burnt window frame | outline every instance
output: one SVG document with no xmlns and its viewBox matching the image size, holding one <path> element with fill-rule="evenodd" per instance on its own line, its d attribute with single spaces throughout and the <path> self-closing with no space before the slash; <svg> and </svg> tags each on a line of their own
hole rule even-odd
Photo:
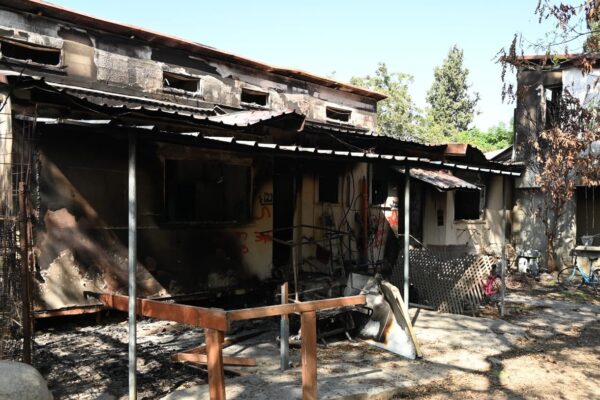
<svg viewBox="0 0 600 400">
<path fill-rule="evenodd" d="M 246 87 L 242 87 L 240 93 L 240 104 L 244 106 L 256 108 L 268 108 L 270 103 L 270 95 L 267 91 L 263 91 Z M 264 98 L 264 104 L 259 103 L 252 101 L 245 101 L 244 99 L 245 95 L 250 96 L 254 96 Z"/>
<path fill-rule="evenodd" d="M 483 221 L 485 213 L 487 197 L 486 189 L 485 185 L 475 185 L 479 187 L 479 190 L 469 189 L 457 189 L 453 191 L 454 201 L 454 222 L 477 221 Z M 462 192 L 472 194 L 477 194 L 479 198 L 478 207 L 478 216 L 474 218 L 457 217 L 457 205 L 460 203 L 457 200 L 457 194 Z M 464 205 L 465 201 L 461 201 L 460 204 Z"/>
<path fill-rule="evenodd" d="M 325 106 L 325 116 L 328 121 L 334 121 L 340 123 L 350 123 L 352 115 L 352 110 L 333 106 Z M 336 114 L 343 118 L 335 118 Z"/>
<path fill-rule="evenodd" d="M 163 91 L 168 92 L 186 94 L 201 95 L 201 78 L 196 76 L 182 74 L 166 70 L 163 70 L 162 81 L 162 87 Z M 195 81 L 196 85 L 195 90 L 190 90 L 169 85 L 166 85 L 166 81 L 168 82 L 169 77 L 174 80 L 189 81 Z"/>
<path fill-rule="evenodd" d="M 164 189 L 163 198 L 163 211 L 162 219 L 164 224 L 173 225 L 215 226 L 232 226 L 243 225 L 252 222 L 253 218 L 253 211 L 254 169 L 252 162 L 232 162 L 210 157 L 201 159 L 168 158 L 163 159 L 163 185 Z M 177 182 L 172 181 L 173 175 L 168 165 L 175 162 L 184 163 L 197 163 L 209 165 L 213 167 L 216 165 L 245 168 L 246 177 L 245 194 L 246 199 L 243 203 L 245 209 L 241 214 L 241 218 L 221 219 L 195 219 L 198 217 L 181 218 L 174 214 L 171 196 L 176 195 L 176 189 L 173 193 L 173 187 L 177 186 Z"/>
<path fill-rule="evenodd" d="M 544 105 L 544 129 L 552 129 L 560 126 L 560 122 L 561 102 L 563 90 L 562 84 L 556 84 L 554 85 L 548 85 L 543 87 Z"/>
<path fill-rule="evenodd" d="M 0 59 L 13 63 L 59 70 L 63 69 L 63 53 L 62 48 L 53 47 L 14 39 L 6 37 L 0 36 Z M 41 62 L 33 59 L 28 59 L 17 57 L 13 55 L 6 55 L 6 44 L 10 47 L 25 48 L 30 50 L 57 54 L 58 58 L 56 63 Z"/>
</svg>

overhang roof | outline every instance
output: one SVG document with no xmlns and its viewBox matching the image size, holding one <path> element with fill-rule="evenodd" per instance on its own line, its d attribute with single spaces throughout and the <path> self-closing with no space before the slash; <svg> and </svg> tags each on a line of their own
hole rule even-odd
<svg viewBox="0 0 600 400">
<path fill-rule="evenodd" d="M 505 57 L 504 59 L 511 64 L 518 66 L 522 66 L 526 67 L 528 65 L 531 67 L 535 66 L 537 67 L 554 68 L 559 69 L 571 66 L 585 60 L 593 65 L 600 59 L 600 53 L 574 53 L 570 54 L 552 54 L 530 55 L 523 55 L 515 57 Z"/>
<path fill-rule="evenodd" d="M 61 6 L 52 4 L 39 0 L 0 0 L 0 5 L 11 9 L 23 11 L 39 16 L 49 17 L 71 24 L 78 24 L 88 28 L 108 32 L 128 38 L 133 38 L 166 47 L 187 51 L 194 55 L 208 57 L 227 62 L 241 65 L 273 74 L 292 78 L 313 83 L 334 89 L 371 98 L 377 101 L 387 98 L 383 94 L 331 79 L 297 69 L 275 66 L 188 40 L 164 34 L 140 27 L 111 21 L 94 16 L 78 12 Z"/>
<path fill-rule="evenodd" d="M 329 144 L 317 140 L 313 147 L 301 142 L 302 138 L 290 137 L 294 140 L 299 139 L 301 143 L 268 143 L 264 141 L 241 140 L 234 136 L 236 131 L 242 135 L 251 132 L 248 128 L 263 124 L 274 126 L 275 123 L 284 122 L 286 129 L 291 132 L 301 130 L 305 120 L 305 116 L 293 110 L 280 111 L 268 110 L 243 110 L 221 115 L 210 115 L 146 105 L 132 106 L 117 102 L 109 104 L 98 99 L 100 104 L 91 102 L 86 98 L 67 93 L 64 89 L 51 86 L 41 79 L 19 76 L 14 76 L 9 84 L 16 101 L 31 102 L 50 105 L 50 114 L 38 114 L 38 117 L 48 117 L 56 123 L 63 123 L 68 120 L 72 123 L 85 124 L 88 120 L 97 125 L 106 120 L 106 124 L 125 127 L 151 126 L 154 130 L 174 134 L 191 131 L 204 143 L 228 143 L 228 148 L 245 151 L 287 156 L 306 155 L 317 158 L 345 158 L 362 162 L 381 161 L 421 168 L 467 170 L 487 173 L 520 176 L 522 170 L 516 167 L 488 161 L 481 153 L 482 161 L 473 155 L 467 157 L 470 147 L 461 148 L 461 155 L 465 149 L 465 157 L 438 158 L 446 152 L 447 146 L 427 146 L 406 142 L 383 136 L 370 136 L 369 141 L 381 142 L 375 148 L 351 146 L 350 150 L 332 147 L 324 148 L 315 147 Z M 198 130 L 212 127 L 226 128 L 208 136 Z M 413 145 L 419 147 L 420 152 L 404 154 L 405 148 Z M 57 113 L 57 106 L 63 106 Z"/>
<path fill-rule="evenodd" d="M 480 190 L 479 187 L 455 176 L 444 170 L 432 170 L 417 168 L 410 168 L 410 176 L 435 187 L 441 191 L 446 191 L 459 189 L 464 190 Z"/>
<path fill-rule="evenodd" d="M 416 168 L 466 170 L 497 175 L 520 176 L 520 172 L 513 171 L 510 167 L 499 164 L 491 164 L 489 168 L 433 160 L 423 157 L 411 157 L 388 154 L 381 154 L 364 151 L 348 151 L 272 143 L 238 139 L 234 137 L 214 136 L 206 135 L 200 132 L 168 132 L 157 130 L 155 126 L 150 125 L 138 126 L 123 126 L 110 119 L 100 120 L 81 120 L 54 118 L 35 118 L 37 124 L 89 126 L 91 127 L 112 126 L 116 128 L 137 129 L 141 132 L 194 138 L 194 145 L 233 151 L 249 152 L 255 155 L 260 155 L 286 157 L 304 157 L 312 159 L 344 161 L 369 162 L 384 162 L 393 165 L 402 172 L 404 167 Z M 457 184 L 454 179 L 455 185 L 469 189 L 468 184 Z M 29 120 L 33 117 L 15 116 L 20 119 Z M 451 178 L 446 178 L 445 183 L 455 177 L 447 173 Z"/>
</svg>

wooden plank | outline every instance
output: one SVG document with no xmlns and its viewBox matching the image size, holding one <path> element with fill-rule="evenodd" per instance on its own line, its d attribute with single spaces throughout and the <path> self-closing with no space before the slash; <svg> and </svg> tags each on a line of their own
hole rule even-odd
<svg viewBox="0 0 600 400">
<path fill-rule="evenodd" d="M 261 307 L 236 310 L 226 312 L 230 321 L 262 318 L 294 313 L 301 313 L 323 309 L 348 306 L 363 305 L 367 301 L 364 295 L 352 296 L 319 300 L 295 303 L 276 305 Z"/>
<path fill-rule="evenodd" d="M 106 309 L 106 307 L 102 305 L 103 306 L 87 306 L 68 308 L 53 310 L 35 311 L 33 315 L 36 319 L 57 317 L 62 316 L 79 315 L 99 312 Z"/>
<path fill-rule="evenodd" d="M 137 314 L 162 320 L 178 322 L 194 326 L 213 329 L 225 332 L 229 329 L 229 324 L 226 313 L 223 309 L 197 307 L 172 303 L 166 303 L 158 301 L 138 298 L 136 306 Z M 100 301 L 108 307 L 118 310 L 128 312 L 128 296 L 105 294 L 100 294 L 98 297 Z"/>
<path fill-rule="evenodd" d="M 316 320 L 316 310 L 301 313 L 301 346 L 302 380 L 303 400 L 315 400 L 318 398 L 317 377 L 317 343 Z"/>
<path fill-rule="evenodd" d="M 230 337 L 226 337 L 221 344 L 221 348 L 223 349 L 234 344 L 247 339 L 252 338 L 267 332 L 266 330 L 251 330 L 239 335 L 234 336 Z M 206 354 L 206 343 L 186 350 L 180 353 L 187 353 Z"/>
<path fill-rule="evenodd" d="M 201 364 L 208 364 L 208 358 L 207 354 L 197 353 L 177 353 L 172 356 L 172 361 L 180 361 L 191 362 Z M 240 366 L 256 366 L 257 364 L 256 359 L 252 358 L 243 357 L 239 357 L 223 356 L 223 365 Z"/>
<path fill-rule="evenodd" d="M 221 346 L 224 336 L 224 332 L 212 329 L 205 329 L 205 339 L 207 346 L 207 357 L 208 379 L 210 398 L 210 400 L 225 400 L 226 397 L 225 390 L 224 371 L 223 358 Z"/>
</svg>

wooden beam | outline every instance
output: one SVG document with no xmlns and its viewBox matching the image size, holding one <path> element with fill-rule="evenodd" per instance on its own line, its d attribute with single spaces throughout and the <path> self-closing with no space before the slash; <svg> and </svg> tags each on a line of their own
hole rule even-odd
<svg viewBox="0 0 600 400">
<path fill-rule="evenodd" d="M 294 313 L 301 313 L 331 308 L 360 305 L 365 304 L 366 300 L 365 295 L 352 296 L 328 299 L 302 302 L 244 309 L 229 311 L 226 312 L 230 321 L 252 319 L 277 316 Z"/>
<path fill-rule="evenodd" d="M 317 400 L 318 395 L 317 382 L 317 348 L 316 315 L 316 311 L 309 311 L 301 313 L 301 348 L 302 378 L 303 400 Z"/>
<path fill-rule="evenodd" d="M 66 316 L 87 314 L 99 312 L 106 309 L 106 307 L 102 305 L 94 305 L 92 306 L 85 306 L 59 309 L 55 310 L 35 311 L 33 315 L 35 319 L 36 318 L 49 318 L 62 316 Z"/>
<path fill-rule="evenodd" d="M 207 349 L 208 385 L 209 383 L 210 400 L 225 400 L 226 396 L 225 390 L 224 371 L 223 358 L 221 345 L 225 336 L 222 331 L 211 329 L 205 329 L 205 338 Z"/>
<path fill-rule="evenodd" d="M 172 356 L 172 361 L 180 361 L 191 362 L 201 364 L 208 364 L 208 355 L 201 353 L 177 353 Z M 223 365 L 240 366 L 257 366 L 256 358 L 239 357 L 223 356 Z"/>
<path fill-rule="evenodd" d="M 136 309 L 138 315 L 164 320 L 178 322 L 194 326 L 218 330 L 224 332 L 228 330 L 229 326 L 226 312 L 221 309 L 198 307 L 173 303 L 166 303 L 158 301 L 138 298 Z M 98 297 L 100 301 L 108 307 L 122 311 L 128 311 L 128 296 L 105 294 L 100 294 Z"/>
</svg>

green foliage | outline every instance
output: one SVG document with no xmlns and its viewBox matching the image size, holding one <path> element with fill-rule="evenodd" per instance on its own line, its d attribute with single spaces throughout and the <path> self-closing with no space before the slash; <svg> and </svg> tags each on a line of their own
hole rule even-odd
<svg viewBox="0 0 600 400">
<path fill-rule="evenodd" d="M 430 118 L 435 124 L 441 126 L 446 136 L 450 136 L 454 133 L 468 130 L 473 120 L 476 106 L 479 100 L 479 93 L 469 94 L 470 85 L 467 82 L 469 72 L 467 68 L 463 66 L 463 51 L 454 45 L 450 50 L 442 65 L 434 69 L 434 81 L 427 94 L 426 99 L 430 106 L 429 112 Z"/>
<path fill-rule="evenodd" d="M 513 136 L 513 131 L 512 126 L 508 126 L 502 122 L 497 125 L 489 128 L 487 132 L 482 131 L 476 128 L 453 135 L 452 140 L 453 142 L 470 144 L 485 152 L 506 148 L 512 144 Z"/>
<path fill-rule="evenodd" d="M 370 75 L 363 77 L 352 77 L 350 82 L 354 85 L 378 92 L 388 96 L 388 98 L 378 103 L 377 118 L 377 124 L 379 133 L 389 136 L 405 139 L 417 139 L 418 131 L 417 121 L 418 119 L 418 111 L 415 106 L 408 91 L 408 86 L 412 81 L 412 76 L 407 74 L 389 72 L 385 63 L 379 63 L 378 67 L 374 75 Z"/>
</svg>

